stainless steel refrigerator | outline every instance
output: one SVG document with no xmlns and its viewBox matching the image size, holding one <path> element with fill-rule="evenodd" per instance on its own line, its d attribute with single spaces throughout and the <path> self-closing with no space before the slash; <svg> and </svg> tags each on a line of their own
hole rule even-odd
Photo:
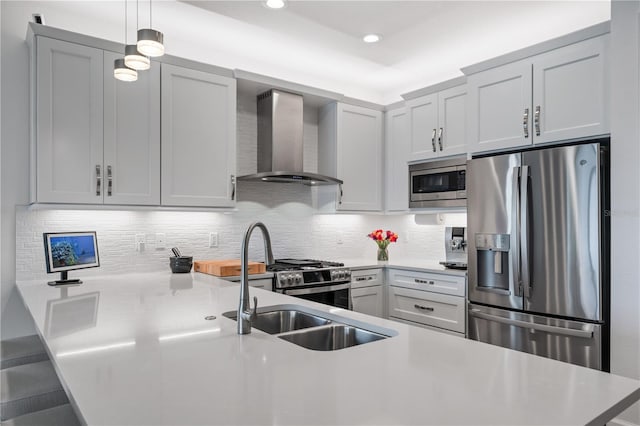
<svg viewBox="0 0 640 426">
<path fill-rule="evenodd" d="M 468 330 L 469 338 L 605 371 L 609 371 L 609 275 L 608 154 L 606 141 L 533 150 L 471 159 L 467 165 L 468 227 Z"/>
</svg>

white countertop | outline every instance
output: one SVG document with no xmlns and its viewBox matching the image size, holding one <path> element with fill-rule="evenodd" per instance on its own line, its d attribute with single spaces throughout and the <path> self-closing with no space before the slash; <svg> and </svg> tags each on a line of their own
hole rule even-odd
<svg viewBox="0 0 640 426">
<path fill-rule="evenodd" d="M 472 424 L 476 425 L 603 424 L 640 397 L 640 382 L 634 380 L 407 325 L 252 288 L 250 294 L 258 297 L 260 306 L 294 303 L 397 331 L 396 337 L 332 352 L 311 351 L 255 329 L 250 335 L 236 335 L 236 322 L 220 315 L 237 307 L 240 286 L 208 275 L 156 273 L 86 278 L 84 284 L 64 290 L 47 286 L 43 281 L 18 283 L 19 290 L 75 408 L 86 424 L 123 425 L 270 424 L 307 424 Z M 203 318 L 211 314 L 218 318 L 209 322 Z"/>
<path fill-rule="evenodd" d="M 466 276 L 467 272 L 466 270 L 453 269 L 447 268 L 435 261 L 421 259 L 401 258 L 395 258 L 386 263 L 378 263 L 377 261 L 368 259 L 353 259 L 341 260 L 344 264 L 352 269 L 386 268 L 399 269 L 403 269 L 412 270 L 420 272 L 426 272 L 462 276 Z"/>
</svg>

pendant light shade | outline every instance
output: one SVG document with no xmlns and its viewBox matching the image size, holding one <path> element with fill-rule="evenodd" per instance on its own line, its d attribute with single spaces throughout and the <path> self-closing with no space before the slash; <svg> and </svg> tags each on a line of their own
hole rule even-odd
<svg viewBox="0 0 640 426">
<path fill-rule="evenodd" d="M 114 77 L 119 80 L 123 81 L 128 82 L 136 81 L 138 77 L 137 71 L 133 69 L 126 66 L 125 64 L 125 60 L 121 58 L 114 60 Z"/>
<path fill-rule="evenodd" d="M 137 50 L 143 55 L 151 57 L 158 57 L 164 55 L 163 33 L 153 29 L 139 29 L 138 32 Z"/>
<path fill-rule="evenodd" d="M 150 61 L 149 57 L 143 55 L 138 52 L 137 45 L 126 45 L 125 50 L 124 62 L 126 66 L 135 70 L 148 70 L 150 67 Z"/>
</svg>

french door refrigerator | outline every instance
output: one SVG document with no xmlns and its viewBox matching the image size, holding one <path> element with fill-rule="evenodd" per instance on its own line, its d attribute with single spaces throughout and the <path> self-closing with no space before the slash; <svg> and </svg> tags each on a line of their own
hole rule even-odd
<svg viewBox="0 0 640 426">
<path fill-rule="evenodd" d="M 468 328 L 469 338 L 609 372 L 609 241 L 608 140 L 470 159 L 467 164 L 468 248 Z"/>
</svg>

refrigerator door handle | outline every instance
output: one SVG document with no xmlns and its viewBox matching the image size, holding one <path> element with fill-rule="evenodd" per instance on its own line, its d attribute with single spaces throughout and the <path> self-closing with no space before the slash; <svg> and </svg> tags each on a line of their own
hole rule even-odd
<svg viewBox="0 0 640 426">
<path fill-rule="evenodd" d="M 522 165 L 520 172 L 520 236 L 520 277 L 525 298 L 531 297 L 531 290 L 529 256 L 529 215 L 528 211 L 529 199 L 528 186 L 530 178 L 530 167 L 526 165 Z"/>
<path fill-rule="evenodd" d="M 533 330 L 545 332 L 553 334 L 590 339 L 593 338 L 593 330 L 579 330 L 534 323 L 530 322 L 506 318 L 485 313 L 475 309 L 471 309 L 468 314 L 477 318 L 486 320 Z"/>
<path fill-rule="evenodd" d="M 512 270 L 513 293 L 518 297 L 522 296 L 521 277 L 520 279 L 521 270 L 519 254 L 519 249 L 520 239 L 519 235 L 520 202 L 519 198 L 520 180 L 519 180 L 521 166 L 513 167 L 512 196 L 512 233 L 515 237 L 511 239 L 512 247 L 510 251 L 511 258 Z"/>
</svg>

